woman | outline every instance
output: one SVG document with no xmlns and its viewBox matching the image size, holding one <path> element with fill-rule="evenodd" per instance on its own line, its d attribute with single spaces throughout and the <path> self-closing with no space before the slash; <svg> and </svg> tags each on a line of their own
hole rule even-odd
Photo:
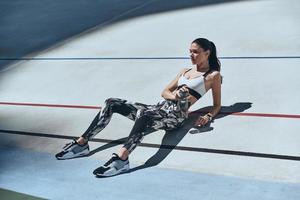
<svg viewBox="0 0 300 200">
<path fill-rule="evenodd" d="M 150 130 L 172 130 L 180 127 L 188 116 L 188 108 L 203 96 L 208 90 L 212 89 L 213 103 L 213 107 L 211 111 L 203 116 L 200 116 L 195 125 L 202 126 L 210 122 L 217 114 L 221 107 L 221 86 L 220 63 L 217 57 L 214 43 L 204 38 L 198 38 L 191 43 L 190 52 L 191 61 L 194 67 L 189 69 L 185 68 L 181 70 L 174 80 L 162 91 L 162 96 L 165 100 L 155 105 L 148 105 L 137 103 L 130 103 L 125 100 L 113 98 L 106 99 L 106 105 L 101 112 L 99 112 L 87 130 L 81 137 L 66 145 L 62 151 L 56 155 L 56 159 L 66 159 L 84 156 L 89 154 L 89 150 L 88 141 L 107 126 L 113 113 L 118 113 L 130 119 L 135 121 L 134 125 L 126 142 L 120 150 L 118 154 L 113 154 L 110 160 L 103 165 L 93 171 L 96 176 L 112 176 L 129 170 L 129 165 L 128 156 L 141 141 L 146 132 Z"/>
</svg>

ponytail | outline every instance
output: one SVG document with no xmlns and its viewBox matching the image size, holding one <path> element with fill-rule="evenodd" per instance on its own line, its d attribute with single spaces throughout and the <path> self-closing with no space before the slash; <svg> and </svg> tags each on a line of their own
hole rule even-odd
<svg viewBox="0 0 300 200">
<path fill-rule="evenodd" d="M 216 47 L 214 43 L 210 41 L 211 48 L 210 49 L 210 53 L 209 60 L 210 70 L 216 71 L 220 71 L 221 64 L 218 58 L 217 57 Z"/>
</svg>

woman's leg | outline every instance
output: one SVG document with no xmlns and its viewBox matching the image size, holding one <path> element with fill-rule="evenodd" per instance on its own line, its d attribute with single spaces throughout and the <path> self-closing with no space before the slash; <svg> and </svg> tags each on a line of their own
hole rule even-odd
<svg viewBox="0 0 300 200">
<path fill-rule="evenodd" d="M 165 112 L 164 110 L 158 109 L 143 109 L 138 111 L 135 123 L 126 142 L 119 152 L 119 157 L 124 160 L 128 158 L 129 154 L 133 151 L 142 140 L 146 132 L 150 130 L 170 130 L 178 128 L 182 123 L 184 120 L 184 118 L 171 111 L 172 112 Z"/>
<path fill-rule="evenodd" d="M 56 154 L 56 159 L 66 159 L 78 157 L 87 155 L 90 153 L 89 149 L 88 140 L 95 136 L 98 133 L 105 128 L 110 121 L 111 117 L 112 117 L 113 113 L 118 113 L 122 115 L 127 117 L 132 120 L 135 120 L 137 112 L 137 110 L 148 106 L 136 103 L 132 104 L 122 99 L 111 98 L 106 100 L 106 105 L 101 112 L 98 113 L 88 128 L 85 132 L 80 138 L 65 145 L 62 151 Z"/>
<path fill-rule="evenodd" d="M 120 150 L 119 154 L 113 154 L 111 158 L 103 165 L 94 170 L 93 174 L 97 176 L 112 176 L 129 170 L 129 163 L 128 156 L 137 146 L 142 140 L 146 132 L 159 129 L 166 130 L 171 130 L 178 127 L 184 119 L 180 116 L 175 113 L 173 107 L 175 106 L 171 104 L 169 110 L 161 109 L 161 106 L 147 106 L 142 109 L 137 110 L 135 123 L 127 140 L 124 145 Z"/>
<path fill-rule="evenodd" d="M 103 165 L 94 170 L 93 174 L 97 176 L 112 176 L 129 170 L 129 163 L 128 156 L 131 151 L 139 144 L 143 136 L 143 134 L 147 127 L 148 127 L 149 119 L 147 115 L 143 115 L 138 117 L 137 118 L 129 136 L 128 140 L 121 149 L 119 155 L 115 154 L 113 154 L 111 158 Z"/>
<path fill-rule="evenodd" d="M 81 142 L 86 142 L 90 139 L 92 138 L 106 127 L 110 121 L 113 114 L 114 113 L 118 113 L 132 120 L 135 120 L 137 111 L 137 107 L 132 104 L 129 103 L 125 100 L 114 98 L 110 98 L 105 101 L 106 104 L 102 111 L 98 113 L 88 128 L 85 132 L 78 140 L 79 144 Z"/>
<path fill-rule="evenodd" d="M 143 115 L 136 120 L 134 125 L 127 140 L 121 149 L 119 155 L 122 160 L 127 159 L 128 155 L 136 148 L 138 144 L 140 144 L 145 134 L 146 130 L 150 128 L 149 126 L 151 123 L 151 119 L 149 116 L 145 115 Z"/>
</svg>

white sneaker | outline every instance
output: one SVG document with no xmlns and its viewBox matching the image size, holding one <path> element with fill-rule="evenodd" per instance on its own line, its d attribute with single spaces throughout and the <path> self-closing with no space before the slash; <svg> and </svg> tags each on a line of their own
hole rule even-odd
<svg viewBox="0 0 300 200">
<path fill-rule="evenodd" d="M 73 158 L 80 157 L 90 154 L 89 147 L 88 143 L 87 143 L 83 145 L 78 144 L 76 140 L 74 140 L 71 142 L 66 144 L 64 148 L 63 146 L 63 151 L 60 152 L 55 155 L 56 158 L 60 160 L 68 159 Z"/>
<path fill-rule="evenodd" d="M 126 160 L 122 160 L 118 155 L 114 153 L 110 159 L 109 161 L 108 161 L 102 166 L 94 170 L 93 174 L 100 177 L 106 177 L 113 176 L 118 174 L 123 173 L 129 170 L 129 162 L 128 157 Z"/>
</svg>

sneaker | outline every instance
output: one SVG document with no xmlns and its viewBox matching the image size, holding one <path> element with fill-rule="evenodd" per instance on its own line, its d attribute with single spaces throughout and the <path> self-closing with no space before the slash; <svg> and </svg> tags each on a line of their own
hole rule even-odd
<svg viewBox="0 0 300 200">
<path fill-rule="evenodd" d="M 113 176 L 118 174 L 123 173 L 129 170 L 129 162 L 128 157 L 126 160 L 122 160 L 118 155 L 114 153 L 109 161 L 108 161 L 102 166 L 94 170 L 93 174 L 100 177 L 106 177 Z"/>
<path fill-rule="evenodd" d="M 83 145 L 78 144 L 76 140 L 74 140 L 71 142 L 66 144 L 64 148 L 63 146 L 63 151 L 55 155 L 56 158 L 60 160 L 68 159 L 73 158 L 80 157 L 90 154 L 89 147 L 88 143 L 87 143 Z"/>
</svg>

